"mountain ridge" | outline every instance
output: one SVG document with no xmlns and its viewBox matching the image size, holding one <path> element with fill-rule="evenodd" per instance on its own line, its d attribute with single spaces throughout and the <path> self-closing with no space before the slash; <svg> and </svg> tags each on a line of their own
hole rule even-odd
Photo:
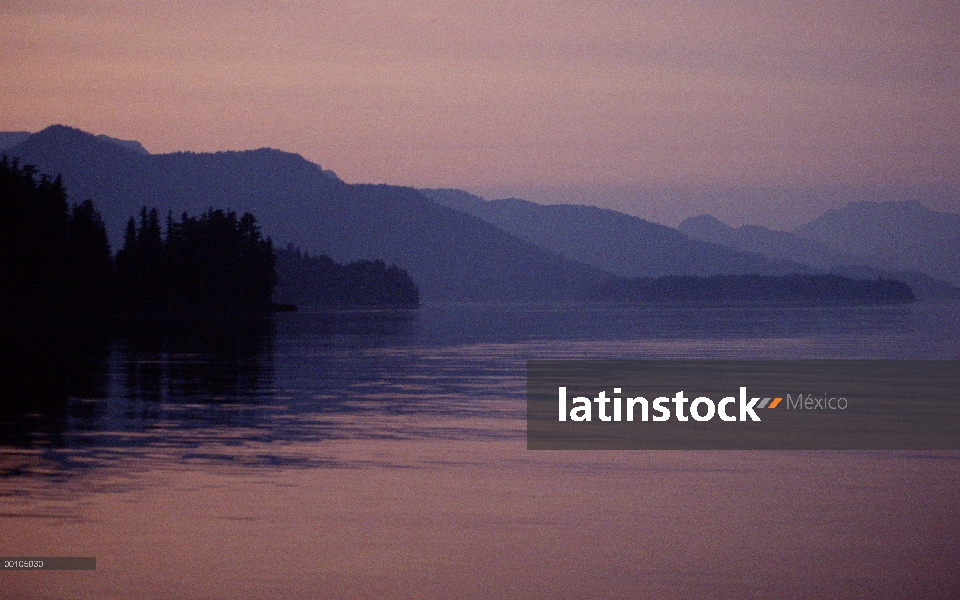
<svg viewBox="0 0 960 600">
<path fill-rule="evenodd" d="M 712 215 L 700 215 L 686 219 L 676 228 L 690 237 L 750 252 L 757 252 L 770 257 L 807 264 L 815 268 L 828 269 L 838 264 L 869 265 L 869 259 L 851 254 L 811 239 L 801 237 L 791 232 L 777 230 L 755 225 L 745 225 L 735 228 L 724 223 Z"/>
<path fill-rule="evenodd" d="M 51 126 L 9 149 L 5 153 L 52 175 L 60 174 L 73 202 L 92 198 L 107 224 L 114 247 L 118 246 L 127 219 L 145 205 L 162 211 L 199 213 L 211 207 L 254 213 L 264 232 L 280 246 L 292 243 L 312 253 L 329 255 L 338 262 L 380 259 L 408 270 L 421 289 L 424 300 L 486 300 L 525 301 L 564 298 L 612 276 L 608 273 L 568 260 L 523 241 L 479 219 L 432 202 L 410 187 L 345 183 L 299 155 L 271 149 L 209 153 L 144 154 L 67 126 Z"/>
<path fill-rule="evenodd" d="M 768 274 L 804 273 L 812 270 L 805 265 L 783 260 L 771 260 L 757 253 L 743 252 L 720 245 L 690 239 L 678 230 L 608 209 L 576 204 L 542 205 L 519 199 L 486 200 L 458 189 L 426 189 L 421 191 L 437 202 L 478 217 L 500 227 L 522 239 L 566 257 L 624 277 L 680 275 L 728 275 L 749 273 Z"/>
<path fill-rule="evenodd" d="M 95 199 L 116 248 L 125 222 L 144 205 L 165 211 L 198 213 L 212 207 L 255 213 L 265 233 L 282 245 L 293 244 L 341 262 L 381 259 L 407 269 L 421 286 L 425 300 L 554 300 L 573 296 L 613 277 L 696 276 L 832 272 L 871 278 L 895 275 L 908 283 L 946 290 L 960 277 L 960 255 L 952 231 L 960 232 L 960 216 L 940 212 L 933 225 L 923 219 L 934 213 L 918 203 L 860 202 L 829 212 L 789 233 L 750 225 L 735 229 L 708 215 L 687 219 L 676 229 L 608 209 L 583 205 L 542 205 L 515 198 L 487 200 L 459 189 L 416 189 L 384 184 L 346 184 L 333 173 L 297 154 L 269 148 L 242 151 L 149 153 L 137 142 L 93 135 L 72 127 L 55 125 L 28 136 L 2 152 L 51 175 L 61 174 L 73 201 Z M 848 238 L 875 254 L 855 255 L 836 240 Z M 914 233 L 876 248 L 877 236 L 893 237 L 904 229 Z M 941 253 L 913 239 L 923 234 L 945 247 Z M 877 212 L 910 216 L 895 220 L 869 216 Z M 904 259 L 903 238 L 907 238 L 908 257 Z"/>
<path fill-rule="evenodd" d="M 888 202 L 860 201 L 827 212 L 812 221 L 794 229 L 795 235 L 835 248 L 844 248 L 854 253 L 873 257 L 879 267 L 892 270 L 916 270 L 960 286 L 960 215 L 930 210 L 918 201 Z"/>
<path fill-rule="evenodd" d="M 710 215 L 700 215 L 684 220 L 677 229 L 690 236 L 735 248 L 755 251 L 774 258 L 782 258 L 804 263 L 834 274 L 864 279 L 888 278 L 897 279 L 909 284 L 915 291 L 919 299 L 951 299 L 960 298 L 960 291 L 955 280 L 950 279 L 949 274 L 926 269 L 924 264 L 899 258 L 892 260 L 889 254 L 855 254 L 834 243 L 830 244 L 816 237 L 803 237 L 794 232 L 780 231 L 753 225 L 747 225 L 735 228 Z M 831 217 L 844 209 L 838 209 L 826 213 L 818 219 L 828 223 Z M 884 203 L 869 202 L 861 203 L 878 207 Z M 915 212 L 918 207 L 907 207 Z M 920 203 L 906 201 L 907 205 Z M 919 205 L 923 211 L 929 210 Z"/>
</svg>

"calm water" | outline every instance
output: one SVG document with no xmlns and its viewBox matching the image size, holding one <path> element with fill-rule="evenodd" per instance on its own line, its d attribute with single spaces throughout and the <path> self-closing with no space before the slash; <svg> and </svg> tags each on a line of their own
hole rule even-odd
<svg viewBox="0 0 960 600">
<path fill-rule="evenodd" d="M 80 331 L 59 345 L 36 341 L 31 349 L 6 353 L 7 406 L 0 418 L 0 555 L 97 555 L 97 572 L 0 572 L 0 597 L 512 597 L 838 597 L 951 597 L 960 587 L 960 453 L 528 452 L 524 443 L 525 360 L 550 358 L 960 358 L 960 306 L 948 305 L 847 309 L 657 309 L 568 306 L 427 306 L 419 311 L 281 314 L 262 320 L 203 320 L 128 326 L 107 337 Z"/>
</svg>

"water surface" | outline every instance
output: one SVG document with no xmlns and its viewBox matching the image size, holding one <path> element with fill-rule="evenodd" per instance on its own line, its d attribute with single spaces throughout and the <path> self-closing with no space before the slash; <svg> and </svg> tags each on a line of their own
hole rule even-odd
<svg viewBox="0 0 960 600">
<path fill-rule="evenodd" d="M 532 452 L 524 449 L 525 360 L 553 358 L 960 358 L 960 310 L 951 304 L 879 308 L 654 308 L 597 306 L 440 305 L 413 311 L 306 312 L 253 319 L 185 322 L 163 327 L 143 323 L 108 336 L 86 335 L 60 348 L 22 351 L 0 433 L 0 548 L 5 555 L 86 555 L 98 558 L 97 572 L 1 572 L 0 597 L 142 597 L 589 597 L 947 597 L 960 587 L 960 454 L 944 452 Z"/>
</svg>

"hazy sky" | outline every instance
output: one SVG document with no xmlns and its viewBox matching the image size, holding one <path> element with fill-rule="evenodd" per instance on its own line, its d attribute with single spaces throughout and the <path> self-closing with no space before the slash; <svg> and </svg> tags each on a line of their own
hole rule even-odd
<svg viewBox="0 0 960 600">
<path fill-rule="evenodd" d="M 514 195 L 543 200 L 579 199 L 668 220 L 706 206 L 714 188 L 776 188 L 775 199 L 752 193 L 713 203 L 737 203 L 745 220 L 775 222 L 778 214 L 819 202 L 796 191 L 813 187 L 960 186 L 960 5 L 956 2 L 686 2 L 489 0 L 481 2 L 418 0 L 379 1 L 117 2 L 0 2 L 0 130 L 37 130 L 55 122 L 141 142 L 151 151 L 242 149 L 270 146 L 299 153 L 351 181 L 458 187 L 490 196 Z"/>
</svg>

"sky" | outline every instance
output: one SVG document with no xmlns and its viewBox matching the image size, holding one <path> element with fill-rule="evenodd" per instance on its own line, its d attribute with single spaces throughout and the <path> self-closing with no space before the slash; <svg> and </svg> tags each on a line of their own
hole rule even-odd
<svg viewBox="0 0 960 600">
<path fill-rule="evenodd" d="M 55 122 L 142 143 L 150 152 L 236 150 L 268 146 L 301 154 L 349 181 L 460 188 L 489 197 L 515 196 L 542 202 L 581 202 L 611 207 L 673 225 L 685 216 L 711 212 L 735 225 L 748 222 L 789 228 L 857 197 L 918 197 L 934 208 L 960 212 L 960 7 L 956 2 L 692 2 L 489 0 L 481 2 L 422 0 L 179 2 L 169 0 L 46 2 L 0 0 L 0 130 L 39 130 Z"/>
</svg>

